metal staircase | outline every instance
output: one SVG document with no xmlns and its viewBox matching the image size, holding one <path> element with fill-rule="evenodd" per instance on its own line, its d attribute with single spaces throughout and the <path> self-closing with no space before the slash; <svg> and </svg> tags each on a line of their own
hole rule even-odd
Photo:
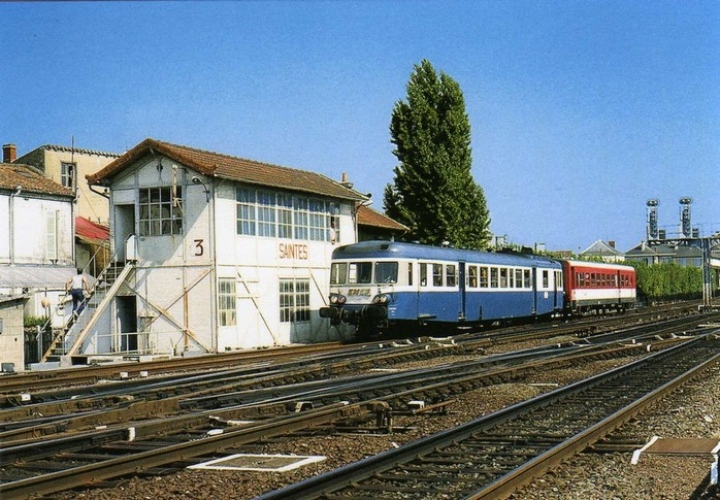
<svg viewBox="0 0 720 500">
<path fill-rule="evenodd" d="M 70 315 L 63 327 L 55 330 L 53 336 L 53 340 L 43 356 L 41 362 L 62 361 L 63 357 L 76 353 L 82 345 L 88 330 L 92 327 L 97 320 L 98 315 L 102 313 L 125 281 L 134 267 L 134 263 L 117 262 L 113 261 L 99 274 L 90 291 L 90 296 L 85 300 L 84 307 L 78 316 Z M 63 304 L 69 294 L 60 302 Z"/>
</svg>

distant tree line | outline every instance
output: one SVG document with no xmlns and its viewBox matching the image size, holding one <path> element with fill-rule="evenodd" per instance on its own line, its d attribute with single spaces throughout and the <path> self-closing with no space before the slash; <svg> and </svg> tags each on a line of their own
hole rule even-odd
<svg viewBox="0 0 720 500">
<path fill-rule="evenodd" d="M 635 267 L 637 278 L 637 290 L 639 299 L 656 300 L 685 299 L 702 297 L 703 287 L 703 269 L 699 267 L 683 266 L 676 263 L 667 263 L 649 264 L 642 262 L 629 261 L 625 263 Z M 717 289 L 718 277 L 717 270 L 713 270 L 713 288 Z"/>
</svg>

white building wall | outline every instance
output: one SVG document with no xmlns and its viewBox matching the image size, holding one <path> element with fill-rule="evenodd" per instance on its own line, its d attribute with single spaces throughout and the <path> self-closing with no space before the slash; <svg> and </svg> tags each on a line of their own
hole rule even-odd
<svg viewBox="0 0 720 500">
<path fill-rule="evenodd" d="M 147 160 L 114 181 L 112 187 L 111 232 L 115 249 L 123 246 L 128 226 L 137 232 L 139 216 L 138 189 L 176 185 L 182 192 L 183 234 L 168 236 L 137 236 L 137 259 L 136 280 L 138 331 L 155 353 L 216 352 L 333 339 L 328 323 L 319 317 L 318 310 L 327 303 L 328 277 L 332 252 L 337 245 L 355 242 L 356 234 L 352 202 L 340 202 L 340 242 L 336 243 L 237 235 L 236 184 L 228 180 L 207 178 L 168 159 L 155 157 Z M 280 318 L 280 279 L 306 279 L 309 285 L 311 321 L 298 323 L 282 322 Z M 236 325 L 218 327 L 217 278 L 234 278 L 236 287 Z"/>
<path fill-rule="evenodd" d="M 0 305 L 0 362 L 5 363 L 13 363 L 15 371 L 24 371 L 25 367 L 24 352 L 23 301 L 12 301 Z"/>
<path fill-rule="evenodd" d="M 0 263 L 6 263 L 10 261 L 10 215 L 10 196 L 6 195 L 0 195 Z"/>
<path fill-rule="evenodd" d="M 0 263 L 43 265 L 73 265 L 73 242 L 72 203 L 67 199 L 62 201 L 32 197 L 26 197 L 22 195 L 0 198 L 0 204 L 9 208 L 0 212 L 0 234 L 4 233 L 4 243 L 0 244 Z"/>
</svg>

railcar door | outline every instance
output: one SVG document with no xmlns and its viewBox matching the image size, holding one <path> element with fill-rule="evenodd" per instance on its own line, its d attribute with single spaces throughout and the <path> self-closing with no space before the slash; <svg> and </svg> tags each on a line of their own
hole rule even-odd
<svg viewBox="0 0 720 500">
<path fill-rule="evenodd" d="M 465 310 L 466 312 L 466 262 L 461 261 L 459 264 L 458 276 L 459 294 L 459 314 L 458 319 L 463 322 L 466 318 Z"/>
<path fill-rule="evenodd" d="M 536 314 L 538 310 L 538 271 L 536 266 L 533 266 L 531 275 L 532 277 L 532 296 L 533 300 L 532 309 L 532 315 Z"/>
</svg>

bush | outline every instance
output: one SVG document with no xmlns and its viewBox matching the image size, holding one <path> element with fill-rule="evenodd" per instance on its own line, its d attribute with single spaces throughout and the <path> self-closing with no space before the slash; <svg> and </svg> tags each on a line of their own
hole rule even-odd
<svg viewBox="0 0 720 500">
<path fill-rule="evenodd" d="M 48 316 L 24 316 L 24 327 L 26 328 L 40 326 L 44 326 L 48 320 Z"/>
</svg>

